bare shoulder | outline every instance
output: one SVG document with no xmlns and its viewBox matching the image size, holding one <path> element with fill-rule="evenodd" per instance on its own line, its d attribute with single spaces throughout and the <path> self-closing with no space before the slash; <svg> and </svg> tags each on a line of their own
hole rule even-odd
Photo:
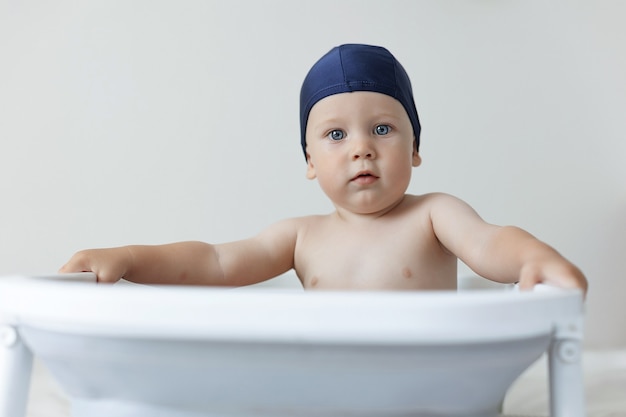
<svg viewBox="0 0 626 417">
<path fill-rule="evenodd" d="M 260 232 L 256 237 L 258 239 L 270 239 L 274 238 L 283 239 L 287 238 L 291 235 L 296 236 L 299 226 L 300 222 L 298 218 L 286 218 L 278 221 L 270 225 Z"/>
<path fill-rule="evenodd" d="M 262 239 L 273 238 L 283 239 L 287 241 L 294 241 L 302 231 L 320 224 L 329 216 L 321 215 L 309 215 L 311 216 L 294 217 L 281 220 L 274 223 L 262 231 L 257 237 Z"/>
<path fill-rule="evenodd" d="M 306 216 L 286 218 L 276 222 L 269 227 L 271 229 L 279 229 L 296 231 L 302 227 L 306 227 L 317 224 L 323 221 L 330 216 L 326 215 L 309 215 Z"/>
<path fill-rule="evenodd" d="M 410 197 L 416 199 L 424 204 L 455 204 L 460 202 L 463 203 L 463 201 L 457 197 L 453 196 L 453 195 L 441 192 L 434 192 L 421 195 L 410 195 Z"/>
<path fill-rule="evenodd" d="M 438 239 L 449 246 L 451 241 L 457 240 L 457 237 L 464 234 L 469 235 L 484 231 L 491 226 L 485 222 L 471 206 L 461 199 L 452 195 L 444 193 L 432 193 L 411 197 L 415 200 L 412 204 L 417 208 L 428 221 Z"/>
<path fill-rule="evenodd" d="M 449 211 L 464 211 L 468 210 L 473 212 L 473 210 L 467 203 L 455 196 L 446 193 L 438 192 L 434 192 L 421 195 L 407 195 L 405 199 L 408 208 L 412 211 L 420 211 L 428 214 L 432 216 L 436 216 L 439 214 L 444 214 Z"/>
</svg>

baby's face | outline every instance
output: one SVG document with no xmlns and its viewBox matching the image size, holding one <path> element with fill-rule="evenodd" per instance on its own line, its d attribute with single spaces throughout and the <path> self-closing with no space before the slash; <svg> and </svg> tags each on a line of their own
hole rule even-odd
<svg viewBox="0 0 626 417">
<path fill-rule="evenodd" d="M 421 161 L 416 149 L 412 125 L 404 108 L 400 102 L 389 96 L 380 93 L 359 91 L 328 96 L 315 104 L 311 110 L 306 128 L 307 150 L 307 177 L 311 179 L 317 178 L 323 190 L 335 205 L 362 214 L 372 214 L 386 210 L 401 200 L 410 182 L 412 167 L 418 166 Z"/>
</svg>

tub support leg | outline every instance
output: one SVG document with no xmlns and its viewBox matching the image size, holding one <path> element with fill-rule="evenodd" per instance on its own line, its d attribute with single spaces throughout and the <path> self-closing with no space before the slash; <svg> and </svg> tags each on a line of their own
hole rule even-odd
<svg viewBox="0 0 626 417">
<path fill-rule="evenodd" d="M 22 417 L 26 415 L 26 411 L 32 367 L 33 355 L 21 340 L 18 329 L 13 326 L 4 324 L 0 324 L 0 417 Z"/>
<path fill-rule="evenodd" d="M 581 323 L 569 323 L 556 329 L 555 335 L 549 348 L 548 360 L 550 395 L 550 417 L 585 417 L 585 399 L 581 359 L 581 342 L 582 336 Z"/>
</svg>

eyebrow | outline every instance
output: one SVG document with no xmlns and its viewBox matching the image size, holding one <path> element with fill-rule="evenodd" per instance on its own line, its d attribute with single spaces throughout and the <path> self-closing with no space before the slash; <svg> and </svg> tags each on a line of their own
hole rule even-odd
<svg viewBox="0 0 626 417">
<path fill-rule="evenodd" d="M 400 120 L 402 117 L 399 115 L 395 113 L 383 112 L 384 113 L 376 114 L 376 117 L 392 119 L 396 120 Z"/>
</svg>

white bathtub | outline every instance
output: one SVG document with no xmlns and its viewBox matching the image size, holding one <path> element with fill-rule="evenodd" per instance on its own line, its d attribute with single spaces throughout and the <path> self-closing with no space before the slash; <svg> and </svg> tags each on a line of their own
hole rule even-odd
<svg viewBox="0 0 626 417">
<path fill-rule="evenodd" d="M 579 291 L 558 290 L 528 293 L 490 291 L 450 292 L 312 292 L 266 289 L 237 290 L 189 287 L 144 287 L 13 277 L 0 280 L 0 417 L 22 417 L 24 413 L 33 354 L 39 357 L 71 399 L 73 417 L 150 417 L 423 416 L 496 417 L 507 389 L 521 373 L 547 350 L 550 358 L 551 415 L 555 417 L 585 416 L 580 354 L 582 334 L 582 300 Z"/>
</svg>

